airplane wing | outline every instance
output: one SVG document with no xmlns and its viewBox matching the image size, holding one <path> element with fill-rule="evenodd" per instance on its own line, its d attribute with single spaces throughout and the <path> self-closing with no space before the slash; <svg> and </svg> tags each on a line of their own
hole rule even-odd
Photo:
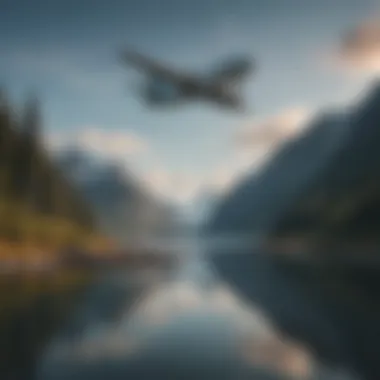
<svg viewBox="0 0 380 380">
<path fill-rule="evenodd" d="M 148 74 L 170 80 L 172 82 L 182 82 L 186 81 L 193 80 L 193 78 L 186 74 L 178 72 L 167 67 L 163 64 L 161 64 L 152 59 L 145 56 L 135 51 L 129 50 L 124 50 L 121 55 L 121 58 L 123 62 L 133 66 L 143 71 Z"/>
<path fill-rule="evenodd" d="M 243 58 L 241 59 L 237 59 L 229 61 L 225 63 L 218 69 L 214 72 L 213 76 L 213 80 L 222 82 L 226 83 L 232 83 L 236 82 L 240 80 L 254 70 L 255 63 L 251 59 Z"/>
</svg>

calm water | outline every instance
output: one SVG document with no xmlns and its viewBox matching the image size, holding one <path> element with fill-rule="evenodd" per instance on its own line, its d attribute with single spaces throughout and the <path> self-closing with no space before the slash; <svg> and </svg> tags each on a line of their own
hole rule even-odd
<svg viewBox="0 0 380 380">
<path fill-rule="evenodd" d="M 180 245 L 182 261 L 179 269 L 174 272 L 150 271 L 135 273 L 122 270 L 102 274 L 90 279 L 79 275 L 62 274 L 51 280 L 32 279 L 21 281 L 17 284 L 7 281 L 2 281 L 1 337 L 1 379 L 75 380 L 99 379 L 186 379 L 261 379 L 312 378 L 316 364 L 304 349 L 293 342 L 283 340 L 259 309 L 253 309 L 238 299 L 228 287 L 221 283 L 202 257 L 202 249 L 195 241 Z M 323 378 L 328 379 L 336 378 L 334 374 L 325 372 Z"/>
<path fill-rule="evenodd" d="M 79 295 L 90 283 L 89 276 L 82 273 L 60 273 L 51 278 L 16 276 L 0 276 L 0 379 L 30 379 L 35 371 L 35 366 L 39 356 L 52 335 L 70 316 L 78 300 Z"/>
</svg>

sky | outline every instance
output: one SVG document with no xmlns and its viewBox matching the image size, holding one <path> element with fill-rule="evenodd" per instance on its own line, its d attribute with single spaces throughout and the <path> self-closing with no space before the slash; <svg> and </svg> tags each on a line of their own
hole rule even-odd
<svg viewBox="0 0 380 380">
<path fill-rule="evenodd" d="M 37 93 L 43 105 L 44 129 L 49 143 L 55 150 L 71 144 L 73 140 L 82 148 L 121 162 L 129 171 L 133 171 L 157 191 L 187 202 L 208 186 L 223 190 L 235 182 L 239 172 L 258 165 L 267 150 L 305 124 L 307 117 L 321 108 L 347 101 L 360 91 L 369 74 L 380 68 L 380 48 L 375 37 L 368 43 L 369 36 L 380 35 L 379 30 L 353 30 L 361 36 L 345 50 L 342 39 L 346 32 L 375 18 L 380 8 L 380 0 L 147 0 L 65 0 L 0 0 L 0 81 L 8 90 L 16 102 L 21 102 L 29 92 Z M 253 56 L 258 66 L 242 88 L 248 109 L 242 113 L 223 110 L 210 104 L 189 104 L 170 111 L 146 109 L 132 89 L 131 82 L 137 79 L 117 60 L 117 53 L 125 46 L 131 46 L 176 68 L 206 74 L 225 58 L 237 55 Z M 236 135 L 248 128 L 253 134 L 254 144 L 242 147 Z"/>
</svg>

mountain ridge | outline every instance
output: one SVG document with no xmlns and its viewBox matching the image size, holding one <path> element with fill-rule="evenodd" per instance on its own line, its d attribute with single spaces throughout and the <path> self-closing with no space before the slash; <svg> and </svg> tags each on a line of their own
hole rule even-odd
<svg viewBox="0 0 380 380">
<path fill-rule="evenodd" d="M 328 147 L 319 158 L 317 162 L 304 159 L 305 155 L 310 157 L 311 152 L 322 150 L 326 137 L 334 137 L 335 130 L 330 126 L 336 126 L 342 123 L 343 114 L 326 113 L 317 117 L 310 123 L 309 127 L 298 136 L 282 144 L 276 151 L 273 156 L 259 171 L 247 176 L 243 182 L 222 201 L 219 208 L 211 217 L 206 228 L 208 233 L 215 234 L 227 232 L 247 232 L 253 229 L 267 229 L 279 210 L 287 207 L 312 175 L 320 170 L 320 166 L 325 165 L 336 146 Z M 248 214 L 247 210 L 254 210 L 255 214 Z M 299 178 L 302 170 L 304 178 Z M 293 171 L 295 165 L 298 169 Z M 276 191 L 278 196 L 273 196 Z"/>
<path fill-rule="evenodd" d="M 59 153 L 56 158 L 62 168 L 80 188 L 82 192 L 93 206 L 100 222 L 107 232 L 117 240 L 126 244 L 141 235 L 161 233 L 170 229 L 173 217 L 170 205 L 152 192 L 134 175 L 117 163 L 106 160 L 98 160 L 95 165 L 90 156 L 79 149 L 70 149 Z M 76 176 L 75 174 L 87 171 L 87 177 Z M 73 168 L 77 169 L 77 173 L 73 172 Z M 81 166 L 82 170 L 78 170 Z"/>
</svg>

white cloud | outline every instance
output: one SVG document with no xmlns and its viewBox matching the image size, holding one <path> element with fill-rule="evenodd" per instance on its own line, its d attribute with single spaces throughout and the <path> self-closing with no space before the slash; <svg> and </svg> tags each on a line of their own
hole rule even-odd
<svg viewBox="0 0 380 380">
<path fill-rule="evenodd" d="M 256 366 L 266 367 L 271 370 L 275 369 L 284 375 L 288 375 L 292 378 L 300 379 L 309 378 L 314 364 L 312 357 L 304 348 L 298 346 L 292 342 L 283 340 L 281 336 L 277 335 L 263 339 L 259 339 L 253 335 L 254 336 L 248 336 L 243 342 L 242 348 L 242 353 L 244 357 L 251 365 Z"/>
<path fill-rule="evenodd" d="M 71 147 L 77 147 L 82 150 L 126 165 L 129 172 L 132 170 L 146 187 L 159 197 L 173 201 L 180 205 L 190 205 L 205 188 L 209 189 L 218 194 L 222 194 L 227 191 L 245 175 L 261 165 L 267 156 L 268 147 L 273 145 L 277 141 L 282 140 L 296 133 L 300 128 L 301 123 L 308 114 L 304 108 L 292 108 L 281 113 L 275 117 L 249 124 L 240 131 L 238 142 L 238 149 L 223 163 L 211 170 L 210 174 L 206 177 L 190 173 L 169 171 L 155 156 L 146 140 L 132 132 L 127 130 L 106 129 L 98 127 L 83 127 L 72 132 L 52 133 L 46 136 L 48 146 L 53 150 L 59 150 Z M 145 169 L 139 166 L 144 161 Z"/>
<path fill-rule="evenodd" d="M 196 196 L 200 190 L 202 183 L 201 178 L 191 173 L 179 173 L 174 177 L 173 184 L 173 195 L 181 202 L 191 202 Z"/>
<path fill-rule="evenodd" d="M 46 141 L 48 146 L 53 150 L 60 150 L 72 147 L 76 147 L 84 151 L 103 157 L 110 159 L 123 160 L 134 155 L 146 152 L 148 148 L 147 142 L 143 139 L 130 131 L 124 130 L 105 129 L 97 127 L 84 127 L 72 132 L 53 133 L 46 135 Z"/>
<path fill-rule="evenodd" d="M 222 192 L 229 188 L 232 183 L 233 183 L 234 179 L 236 173 L 227 166 L 222 166 L 218 168 L 217 168 L 213 174 L 212 174 L 210 179 L 209 182 L 209 186 L 214 190 L 218 192 Z"/>
<path fill-rule="evenodd" d="M 241 150 L 235 151 L 232 156 L 227 159 L 215 168 L 212 171 L 206 180 L 204 181 L 203 186 L 218 194 L 223 194 L 230 190 L 233 186 L 247 174 L 255 170 L 262 162 L 265 157 L 265 151 L 258 149 L 254 150 L 242 149 Z"/>
<path fill-rule="evenodd" d="M 179 204 L 189 204 L 197 195 L 202 187 L 202 182 L 200 178 L 190 173 L 181 173 L 171 172 L 161 167 L 156 167 L 147 171 L 143 176 L 143 182 L 157 194 L 165 198 L 169 198 Z"/>
<path fill-rule="evenodd" d="M 169 173 L 165 170 L 161 168 L 154 168 L 143 175 L 143 182 L 150 188 L 157 193 L 163 196 L 170 194 L 171 190 L 171 177 Z"/>
<path fill-rule="evenodd" d="M 310 111 L 304 107 L 295 107 L 284 110 L 275 116 L 253 122 L 249 122 L 239 130 L 235 137 L 234 144 L 235 151 L 231 157 L 219 166 L 214 169 L 205 183 L 205 185 L 218 193 L 224 193 L 229 190 L 246 175 L 256 170 L 270 157 L 271 149 L 279 143 L 297 134 L 302 130 L 311 115 Z"/>
<path fill-rule="evenodd" d="M 163 165 L 161 165 L 158 159 L 148 143 L 145 139 L 130 131 L 126 130 L 105 129 L 98 127 L 84 127 L 72 132 L 52 133 L 45 135 L 45 140 L 49 149 L 53 151 L 59 151 L 74 147 L 91 154 L 120 164 L 125 166 L 129 173 L 134 173 L 143 185 L 154 194 L 159 197 L 173 201 L 179 204 L 185 204 L 191 202 L 196 196 L 201 187 L 201 179 L 190 173 L 181 173 L 170 171 Z"/>
<path fill-rule="evenodd" d="M 295 135 L 302 130 L 311 114 L 307 108 L 303 107 L 295 107 L 283 110 L 276 115 L 255 122 L 251 122 L 244 126 L 237 134 L 237 139 L 238 148 L 249 149 L 247 150 L 258 149 L 262 151 L 271 147 Z"/>
<path fill-rule="evenodd" d="M 171 283 L 163 285 L 147 296 L 138 306 L 135 316 L 138 320 L 151 326 L 156 326 L 168 324 L 174 319 L 179 316 L 190 311 L 198 311 L 205 306 L 205 301 L 203 296 L 192 282 L 181 281 L 176 283 Z"/>
<path fill-rule="evenodd" d="M 337 54 L 334 54 L 333 58 L 333 62 L 340 68 L 351 74 L 359 74 L 380 75 L 380 18 L 378 17 L 366 20 L 350 30 L 347 33 L 340 42 Z"/>
<path fill-rule="evenodd" d="M 164 169 L 162 167 L 149 170 L 142 176 L 143 182 L 149 188 L 156 194 L 166 199 L 173 201 L 179 206 L 192 206 L 193 202 L 197 202 L 197 197 L 204 191 L 210 191 L 217 195 L 221 195 L 230 189 L 242 174 L 246 171 L 242 170 L 243 164 L 237 165 L 237 162 L 230 162 L 226 164 L 210 170 L 210 173 L 205 177 L 199 176 L 189 173 L 174 173 Z M 249 167 L 246 162 L 246 167 Z"/>
<path fill-rule="evenodd" d="M 210 175 L 208 180 L 205 185 L 206 187 L 210 189 L 217 194 L 223 195 L 227 192 L 248 172 L 253 171 L 254 162 L 248 160 L 242 160 L 238 154 L 234 159 L 234 160 L 227 163 L 216 168 L 214 172 Z"/>
</svg>

